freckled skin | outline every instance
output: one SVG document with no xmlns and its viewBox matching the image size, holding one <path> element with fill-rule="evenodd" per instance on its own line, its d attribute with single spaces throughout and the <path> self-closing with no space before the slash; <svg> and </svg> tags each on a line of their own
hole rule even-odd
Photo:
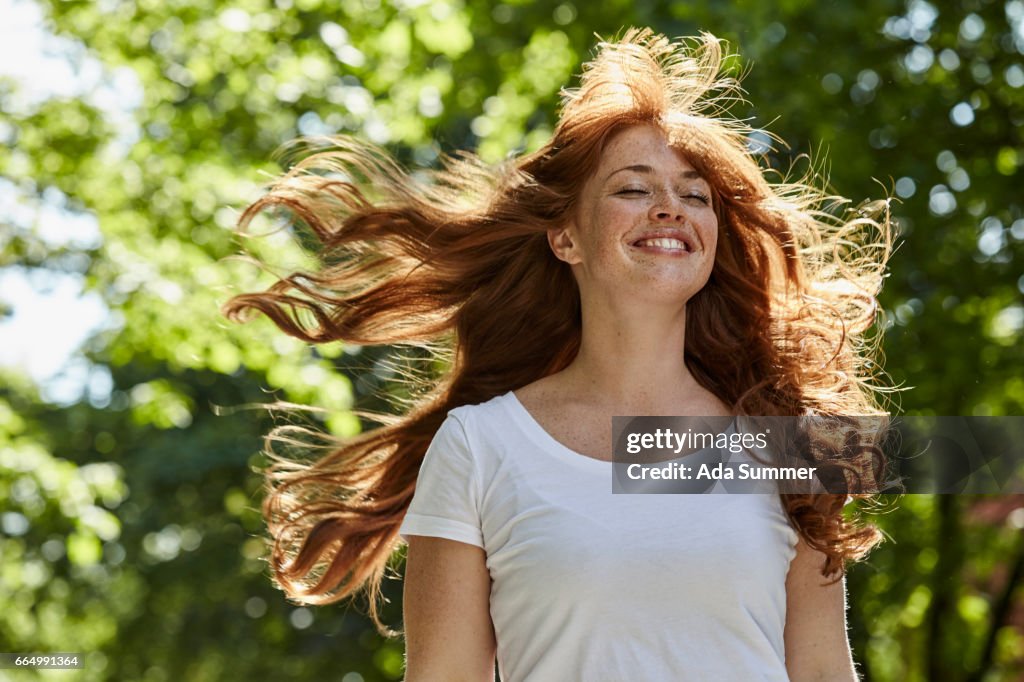
<svg viewBox="0 0 1024 682">
<path fill-rule="evenodd" d="M 701 178 L 687 178 L 683 174 L 694 169 L 681 153 L 669 147 L 665 135 L 653 124 L 626 128 L 607 143 L 596 171 L 583 187 L 575 218 L 568 226 L 568 236 L 573 244 L 558 255 L 571 264 L 584 294 L 600 299 L 646 299 L 651 301 L 684 303 L 706 284 L 713 266 L 718 234 L 718 220 L 711 203 L 710 185 Z M 644 234 L 660 227 L 681 228 L 696 238 L 695 252 L 683 254 L 636 248 L 631 243 Z M 650 170 L 621 170 L 632 166 L 647 166 Z"/>
</svg>

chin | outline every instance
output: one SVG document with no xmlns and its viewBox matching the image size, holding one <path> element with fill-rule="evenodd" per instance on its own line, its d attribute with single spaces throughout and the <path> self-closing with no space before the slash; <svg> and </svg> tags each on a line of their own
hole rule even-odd
<svg viewBox="0 0 1024 682">
<path fill-rule="evenodd" d="M 676 305 L 687 302 L 695 296 L 704 286 L 683 288 L 678 286 L 678 282 L 674 282 L 672 287 L 672 285 L 659 286 L 655 284 L 651 284 L 645 287 L 642 293 L 638 293 L 634 300 L 638 302 L 648 302 L 654 304 Z"/>
</svg>

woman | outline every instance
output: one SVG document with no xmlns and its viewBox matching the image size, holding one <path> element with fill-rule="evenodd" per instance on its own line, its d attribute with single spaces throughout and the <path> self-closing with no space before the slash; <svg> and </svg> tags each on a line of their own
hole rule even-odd
<svg viewBox="0 0 1024 682">
<path fill-rule="evenodd" d="M 321 238 L 324 251 L 323 271 L 287 277 L 265 293 L 238 296 L 225 307 L 231 317 L 256 308 L 294 336 L 316 342 L 423 345 L 448 364 L 447 371 L 414 377 L 407 414 L 338 447 L 310 466 L 277 458 L 264 507 L 273 541 L 271 563 L 277 580 L 295 600 L 316 604 L 337 601 L 365 585 L 376 595 L 388 560 L 403 538 L 408 542 L 404 598 L 408 681 L 493 679 L 495 656 L 503 680 L 856 680 L 845 628 L 843 567 L 880 542 L 878 529 L 843 518 L 843 495 L 610 495 L 611 416 L 616 415 L 884 415 L 873 399 L 863 332 L 870 326 L 889 248 L 888 224 L 859 213 L 846 222 L 824 211 L 833 200 L 805 182 L 771 184 L 745 147 L 746 126 L 724 114 L 739 85 L 720 75 L 720 41 L 705 33 L 691 46 L 632 29 L 618 42 L 601 44 L 576 90 L 566 91 L 555 135 L 542 149 L 492 170 L 467 155 L 452 159 L 428 183 L 410 178 L 384 154 L 347 140 L 302 161 L 242 216 L 243 225 L 267 205 L 286 205 Z"/>
</svg>

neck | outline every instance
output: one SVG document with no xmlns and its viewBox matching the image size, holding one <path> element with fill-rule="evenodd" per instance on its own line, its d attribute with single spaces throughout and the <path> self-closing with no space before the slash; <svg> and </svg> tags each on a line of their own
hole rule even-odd
<svg viewBox="0 0 1024 682">
<path fill-rule="evenodd" d="M 579 353 L 563 374 L 563 379 L 571 385 L 575 393 L 589 402 L 654 414 L 668 405 L 677 405 L 691 397 L 701 389 L 684 362 L 686 315 L 685 304 L 674 307 L 657 307 L 626 302 L 617 305 L 604 302 L 599 306 L 583 306 L 581 347 Z"/>
</svg>

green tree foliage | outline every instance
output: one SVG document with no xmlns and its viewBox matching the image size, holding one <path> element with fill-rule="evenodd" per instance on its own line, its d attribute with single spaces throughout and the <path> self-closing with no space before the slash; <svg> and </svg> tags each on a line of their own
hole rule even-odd
<svg viewBox="0 0 1024 682">
<path fill-rule="evenodd" d="M 0 82 L 0 181 L 22 210 L 41 217 L 45 207 L 99 222 L 101 240 L 55 244 L 41 237 L 41 219 L 18 220 L 5 208 L 0 214 L 0 267 L 46 278 L 62 273 L 79 276 L 110 310 L 109 322 L 82 350 L 88 371 L 111 376 L 112 391 L 94 391 L 73 404 L 54 403 L 20 373 L 6 369 L 0 388 L 0 647 L 5 651 L 80 651 L 87 654 L 84 680 L 340 679 L 351 682 L 401 678 L 402 644 L 378 638 L 357 604 L 309 609 L 290 604 L 270 584 L 262 557 L 258 439 L 272 424 L 261 411 L 225 409 L 277 398 L 324 408 L 309 423 L 341 435 L 359 431 L 353 405 L 382 406 L 376 394 L 394 389 L 391 349 L 308 348 L 283 336 L 263 319 L 242 327 L 221 321 L 217 309 L 231 294 L 265 286 L 271 274 L 230 257 L 240 249 L 231 231 L 239 211 L 279 169 L 270 159 L 276 147 L 300 134 L 350 133 L 387 146 L 410 166 L 430 166 L 442 150 L 475 149 L 489 162 L 540 144 L 554 126 L 558 90 L 576 74 L 598 35 L 611 36 L 627 25 L 648 25 L 675 36 L 706 29 L 728 40 L 751 70 L 745 82 L 751 102 L 734 110 L 792 145 L 765 151 L 765 162 L 785 175 L 801 153 L 819 170 L 825 157 L 832 189 L 856 201 L 893 194 L 901 240 L 883 296 L 886 367 L 894 382 L 910 389 L 896 399 L 906 413 L 1019 415 L 1023 404 L 1024 218 L 1018 189 L 1024 156 L 1024 2 L 976 0 L 685 3 L 408 0 L 40 1 L 50 31 L 75 45 L 79 69 L 94 59 L 111 79 L 137 84 L 139 100 L 119 119 L 92 96 L 25 101 L 16 82 Z M 906 496 L 875 516 L 892 539 L 850 573 L 852 642 L 866 680 L 1014 680 L 1024 674 L 1024 499 Z M 310 261 L 300 243 L 282 230 L 244 246 L 282 272 Z M 400 583 L 389 580 L 386 620 L 400 620 Z M 256 224 L 269 233 L 281 223 L 269 216 Z M 7 671 L 12 679 L 36 679 L 36 673 Z M 61 335 L 60 318 L 46 332 Z"/>
</svg>

